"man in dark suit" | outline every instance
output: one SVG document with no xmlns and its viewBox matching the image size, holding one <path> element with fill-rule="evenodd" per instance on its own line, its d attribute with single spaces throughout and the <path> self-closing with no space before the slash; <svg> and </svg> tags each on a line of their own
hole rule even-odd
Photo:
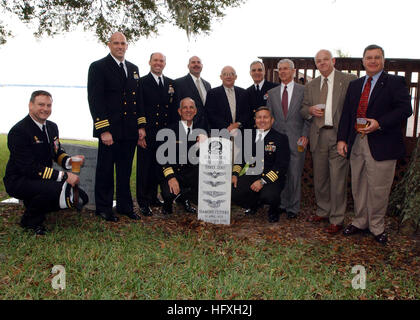
<svg viewBox="0 0 420 320">
<path fill-rule="evenodd" d="M 195 153 L 198 161 L 198 153 L 197 136 L 200 132 L 196 129 L 202 129 L 193 120 L 197 112 L 194 100 L 188 97 L 181 100 L 178 110 L 181 120 L 170 125 L 168 129 L 170 129 L 174 135 L 175 141 L 168 140 L 164 143 L 168 144 L 176 145 L 176 153 L 173 157 L 175 161 L 170 161 L 166 158 L 161 164 L 164 180 L 161 184 L 162 194 L 164 200 L 163 213 L 168 214 L 172 213 L 172 204 L 174 199 L 178 197 L 178 203 L 182 203 L 186 212 L 192 213 L 196 213 L 196 209 L 190 205 L 190 201 L 197 204 L 198 184 L 198 164 L 191 161 L 190 156 L 191 148 L 196 147 Z M 168 150 L 172 147 L 169 145 Z M 201 133 L 205 133 L 204 129 Z"/>
<path fill-rule="evenodd" d="M 344 229 L 343 235 L 351 235 L 369 229 L 379 243 L 386 244 L 387 238 L 384 219 L 388 203 L 388 199 L 395 173 L 396 160 L 403 157 L 405 152 L 401 126 L 412 113 L 410 97 L 404 78 L 400 76 L 387 74 L 384 70 L 384 52 L 382 48 L 376 45 L 371 45 L 365 48 L 363 55 L 363 64 L 366 71 L 366 76 L 351 82 L 348 89 L 338 130 L 337 149 L 341 156 L 350 158 L 350 163 L 352 178 L 352 188 L 355 211 L 355 217 L 350 225 Z"/>
<path fill-rule="evenodd" d="M 116 222 L 119 218 L 112 213 L 114 186 L 114 165 L 116 170 L 116 192 L 117 212 L 126 215 L 130 218 L 136 220 L 141 218 L 133 210 L 133 203 L 130 188 L 130 180 L 132 164 L 136 144 L 144 141 L 145 133 L 144 127 L 146 122 L 140 94 L 138 89 L 139 75 L 138 67 L 125 59 L 125 53 L 128 46 L 125 36 L 121 32 L 117 32 L 112 35 L 108 44 L 110 52 L 106 57 L 91 64 L 88 75 L 88 98 L 90 110 L 94 124 L 94 137 L 98 137 L 98 154 L 95 183 L 96 214 L 108 221 Z"/>
<path fill-rule="evenodd" d="M 222 85 L 212 89 L 207 93 L 205 108 L 210 129 L 226 129 L 230 132 L 235 129 L 242 127 L 242 122 L 246 121 L 248 114 L 241 108 L 240 104 L 245 93 L 244 89 L 234 85 L 237 78 L 235 70 L 231 66 L 227 66 L 222 69 L 220 77 L 222 81 Z"/>
<path fill-rule="evenodd" d="M 47 120 L 51 113 L 52 107 L 52 98 L 50 93 L 40 90 L 32 93 L 29 104 L 29 115 L 13 126 L 8 135 L 8 147 L 10 151 L 10 157 L 6 167 L 4 182 L 6 190 L 10 196 L 23 200 L 25 211 L 21 221 L 21 227 L 35 231 L 35 235 L 44 235 L 46 231 L 43 223 L 48 212 L 66 208 L 75 208 L 79 210 L 88 200 L 86 193 L 79 188 L 79 199 L 81 203 L 73 199 L 73 187 L 79 184 L 79 176 L 70 172 L 60 171 L 52 168 L 53 161 L 67 170 L 71 168 L 72 159 L 65 152 L 60 143 L 58 128 L 55 123 Z M 84 156 L 78 155 L 82 160 L 83 165 Z"/>
<path fill-rule="evenodd" d="M 175 81 L 178 101 L 177 105 L 179 106 L 179 102 L 184 98 L 189 97 L 194 100 L 197 109 L 197 113 L 194 119 L 194 123 L 198 125 L 203 128 L 208 128 L 206 113 L 204 107 L 206 100 L 207 93 L 211 88 L 210 83 L 205 80 L 201 77 L 201 72 L 203 67 L 200 57 L 194 56 L 189 59 L 188 68 L 190 73 L 185 76 L 177 79 Z"/>
<path fill-rule="evenodd" d="M 286 135 L 288 138 L 290 150 L 290 159 L 285 186 L 281 194 L 281 202 L 280 207 L 281 213 L 286 212 L 289 219 L 296 218 L 300 210 L 301 190 L 301 179 L 305 158 L 306 148 L 308 141 L 310 122 L 302 117 L 300 113 L 304 92 L 304 86 L 293 81 L 296 72 L 293 61 L 289 59 L 284 59 L 279 61 L 277 68 L 279 73 L 279 77 L 281 81 L 281 85 L 269 91 L 267 105 L 272 112 L 275 120 L 273 127 L 276 131 Z M 301 150 L 298 150 L 298 143 L 301 143 Z"/>
<path fill-rule="evenodd" d="M 250 66 L 250 74 L 252 78 L 254 83 L 250 87 L 246 89 L 245 95 L 243 101 L 244 107 L 248 112 L 249 116 L 244 125 L 244 128 L 254 128 L 255 126 L 254 122 L 255 114 L 256 109 L 262 106 L 266 106 L 268 97 L 268 91 L 273 88 L 279 85 L 278 83 L 275 83 L 265 80 L 265 68 L 264 64 L 260 61 L 253 61 Z"/>
<path fill-rule="evenodd" d="M 246 208 L 245 214 L 249 215 L 254 214 L 259 203 L 264 203 L 269 204 L 268 218 L 271 223 L 279 221 L 278 207 L 280 203 L 280 195 L 285 183 L 285 179 L 290 159 L 288 139 L 286 135 L 278 133 L 276 130 L 272 129 L 274 119 L 270 111 L 267 107 L 260 107 L 256 112 L 255 122 L 257 129 L 253 131 L 252 139 L 251 141 L 253 153 L 256 157 L 255 162 L 250 165 L 246 173 L 239 177 L 244 165 L 235 164 L 233 168 L 232 185 L 233 183 L 232 196 L 232 201 Z M 256 151 L 260 143 L 263 143 L 263 157 L 258 157 Z M 257 166 L 257 162 L 263 164 Z"/>
<path fill-rule="evenodd" d="M 151 216 L 152 212 L 150 206 L 160 206 L 161 204 L 157 197 L 158 186 L 162 173 L 156 159 L 156 150 L 158 146 L 156 139 L 157 132 L 162 128 L 166 128 L 172 123 L 178 120 L 176 104 L 177 99 L 175 89 L 175 85 L 173 80 L 163 75 L 163 71 L 166 65 L 166 57 L 161 53 L 154 53 L 149 57 L 150 73 L 140 79 L 140 84 L 144 105 L 147 122 L 146 127 L 146 139 L 141 143 L 137 149 L 137 167 L 136 188 L 137 200 L 142 214 L 146 216 Z"/>
</svg>

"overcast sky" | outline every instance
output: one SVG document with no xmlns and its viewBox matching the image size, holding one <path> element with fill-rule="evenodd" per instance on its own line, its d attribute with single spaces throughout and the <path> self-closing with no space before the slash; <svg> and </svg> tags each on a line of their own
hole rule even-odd
<svg viewBox="0 0 420 320">
<path fill-rule="evenodd" d="M 269 0 L 250 0 L 240 7 L 229 9 L 224 19 L 214 24 L 212 33 L 208 36 L 199 36 L 188 42 L 185 32 L 171 26 L 161 27 L 159 35 L 130 44 L 126 56 L 128 60 L 138 65 L 142 76 L 149 71 L 148 60 L 151 52 L 160 51 L 167 55 L 167 64 L 164 74 L 170 77 L 175 78 L 186 75 L 188 58 L 195 54 L 202 58 L 204 66 L 202 76 L 215 86 L 220 85 L 219 73 L 224 65 L 232 65 L 238 73 L 237 85 L 248 87 L 251 83 L 248 71 L 250 62 L 260 56 L 313 56 L 319 48 L 326 48 L 332 50 L 340 49 L 354 57 L 360 57 L 364 47 L 369 44 L 374 43 L 381 45 L 385 50 L 386 57 L 399 58 L 420 58 L 420 42 L 417 37 L 420 0 L 401 0 L 397 1 L 379 0 L 297 0 L 291 1 Z M 87 71 L 90 63 L 106 55 L 109 51 L 89 33 L 75 32 L 49 39 L 34 40 L 31 32 L 18 21 L 10 20 L 15 36 L 4 46 L 0 47 L 0 84 L 41 84 L 86 85 Z"/>
</svg>

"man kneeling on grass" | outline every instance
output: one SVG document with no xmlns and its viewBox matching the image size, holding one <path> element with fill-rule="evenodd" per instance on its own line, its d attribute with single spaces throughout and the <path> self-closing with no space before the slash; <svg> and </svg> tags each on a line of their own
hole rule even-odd
<svg viewBox="0 0 420 320">
<path fill-rule="evenodd" d="M 7 193 L 11 196 L 23 200 L 25 211 L 21 221 L 21 227 L 35 231 L 35 235 L 44 235 L 46 230 L 43 224 L 46 213 L 67 208 L 75 208 L 79 210 L 88 202 L 88 197 L 82 189 L 78 188 L 79 201 L 74 201 L 73 188 L 79 184 L 79 177 L 71 172 L 59 171 L 52 168 L 53 160 L 66 169 L 70 169 L 72 160 L 61 147 L 57 125 L 53 122 L 47 120 L 51 113 L 52 107 L 52 95 L 45 91 L 34 91 L 31 96 L 29 104 L 29 114 L 23 119 L 13 126 L 8 135 L 8 147 L 10 151 L 10 157 L 7 164 L 4 182 Z M 84 161 L 84 156 L 78 155 L 82 159 L 81 166 Z"/>
</svg>

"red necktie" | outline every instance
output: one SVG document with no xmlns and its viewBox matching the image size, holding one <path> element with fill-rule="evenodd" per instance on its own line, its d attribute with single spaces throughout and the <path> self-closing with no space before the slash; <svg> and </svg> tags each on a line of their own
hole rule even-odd
<svg viewBox="0 0 420 320">
<path fill-rule="evenodd" d="M 282 96 L 282 107 L 284 115 L 284 119 L 285 118 L 287 117 L 288 107 L 288 97 L 287 86 L 285 86 L 284 89 Z"/>
<path fill-rule="evenodd" d="M 357 118 L 366 118 L 366 114 L 368 105 L 369 97 L 371 86 L 372 77 L 369 77 L 367 83 L 366 83 L 361 96 L 360 99 L 357 111 Z"/>
</svg>

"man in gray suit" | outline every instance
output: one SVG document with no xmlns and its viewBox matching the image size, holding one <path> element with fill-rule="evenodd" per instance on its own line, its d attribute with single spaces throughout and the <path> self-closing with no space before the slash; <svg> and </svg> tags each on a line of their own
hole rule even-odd
<svg viewBox="0 0 420 320">
<path fill-rule="evenodd" d="M 347 189 L 348 161 L 337 153 L 337 131 L 348 86 L 351 81 L 356 79 L 356 75 L 340 72 L 334 68 L 335 60 L 329 50 L 320 50 L 315 57 L 315 63 L 321 74 L 305 86 L 304 98 L 301 110 L 302 116 L 306 119 L 310 119 L 311 123 L 309 138 L 313 161 L 314 185 L 317 207 L 316 214 L 309 219 L 314 222 L 329 221 L 330 225 L 325 231 L 331 234 L 335 234 L 342 229 L 347 200 Z"/>
<path fill-rule="evenodd" d="M 267 107 L 272 111 L 275 121 L 273 127 L 276 131 L 286 135 L 288 137 L 290 152 L 290 159 L 285 186 L 281 194 L 280 213 L 286 212 L 288 219 L 296 218 L 300 208 L 301 190 L 301 177 L 304 163 L 309 130 L 310 124 L 309 120 L 304 120 L 300 113 L 304 92 L 304 86 L 294 82 L 295 70 L 294 63 L 289 59 L 283 59 L 277 64 L 281 85 L 274 88 L 268 91 Z M 298 143 L 301 144 L 303 152 L 298 152 Z"/>
</svg>

